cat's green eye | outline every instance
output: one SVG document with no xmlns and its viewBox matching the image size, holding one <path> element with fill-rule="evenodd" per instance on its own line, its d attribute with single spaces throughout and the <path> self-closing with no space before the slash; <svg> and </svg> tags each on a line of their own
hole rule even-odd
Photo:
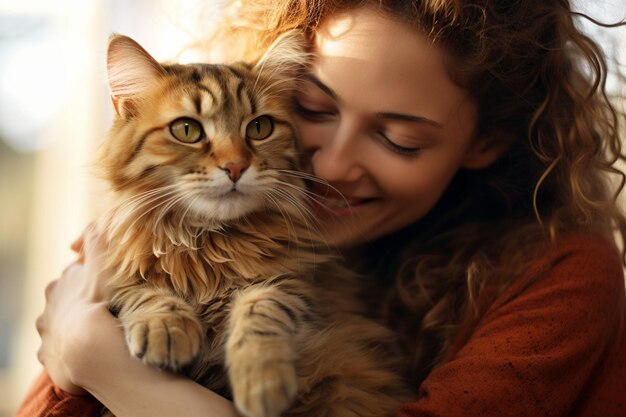
<svg viewBox="0 0 626 417">
<path fill-rule="evenodd" d="M 264 115 L 258 117 L 254 119 L 247 125 L 246 130 L 246 137 L 251 140 L 261 140 L 265 139 L 271 135 L 273 131 L 274 125 L 273 119 L 270 116 Z"/>
<path fill-rule="evenodd" d="M 204 134 L 203 128 L 199 122 L 193 119 L 187 118 L 181 118 L 176 120 L 170 124 L 170 131 L 173 136 L 178 140 L 184 143 L 193 143 L 197 142 L 203 138 Z"/>
</svg>

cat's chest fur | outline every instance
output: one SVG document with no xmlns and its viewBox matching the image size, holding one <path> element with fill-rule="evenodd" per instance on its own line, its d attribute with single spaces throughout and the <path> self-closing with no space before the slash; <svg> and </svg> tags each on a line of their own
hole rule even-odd
<svg viewBox="0 0 626 417">
<path fill-rule="evenodd" d="M 156 225 L 148 214 L 139 227 L 133 219 L 115 218 L 121 214 L 116 213 L 108 221 L 116 227 L 109 227 L 108 266 L 117 272 L 110 282 L 115 287 L 138 284 L 143 280 L 152 285 L 168 287 L 174 292 L 195 305 L 207 304 L 237 289 L 264 282 L 270 284 L 284 276 L 298 277 L 303 280 L 312 279 L 312 271 L 319 265 L 331 259 L 308 226 L 292 221 L 287 229 L 285 220 L 271 213 L 258 215 L 250 219 L 211 230 L 194 227 L 180 227 L 179 220 L 174 216 L 162 220 Z"/>
<path fill-rule="evenodd" d="M 304 344 L 314 331 L 327 324 L 331 317 L 343 312 L 358 313 L 362 306 L 355 302 L 353 276 L 337 264 L 306 224 L 294 220 L 286 227 L 284 217 L 269 213 L 214 230 L 181 227 L 176 217 L 161 219 L 156 224 L 149 214 L 143 217 L 141 227 L 133 218 L 123 218 L 123 213 L 115 212 L 108 220 L 109 241 L 108 268 L 115 272 L 109 282 L 114 293 L 123 294 L 125 288 L 140 286 L 163 289 L 188 303 L 199 320 L 203 335 L 202 348 L 197 358 L 183 370 L 188 375 L 223 395 L 230 396 L 224 365 L 224 350 L 229 333 L 228 328 L 234 299 L 254 287 L 279 289 L 295 297 L 306 305 L 306 315 L 301 326 L 307 329 L 294 335 L 296 345 Z M 343 294 L 341 303 L 337 303 L 337 294 Z"/>
</svg>

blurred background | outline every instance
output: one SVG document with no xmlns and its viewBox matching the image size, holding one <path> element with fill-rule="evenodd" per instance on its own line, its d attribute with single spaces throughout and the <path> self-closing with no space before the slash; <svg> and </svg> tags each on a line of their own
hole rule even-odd
<svg viewBox="0 0 626 417">
<path fill-rule="evenodd" d="M 33 323 L 43 309 L 45 284 L 60 275 L 64 267 L 75 258 L 68 246 L 106 204 L 106 188 L 96 180 L 88 167 L 98 143 L 105 138 L 112 114 L 105 76 L 105 51 L 108 36 L 113 32 L 131 35 L 159 60 L 179 58 L 184 61 L 194 60 L 193 56 L 178 56 L 183 47 L 208 32 L 221 8 L 219 0 L 0 0 L 0 417 L 11 416 L 41 368 L 35 357 L 40 342 Z M 613 22 L 626 17 L 626 6 L 622 0 L 594 2 L 581 0 L 577 6 L 599 20 Z M 626 63 L 626 30 L 598 30 L 581 21 L 592 35 L 602 40 L 608 54 Z"/>
<path fill-rule="evenodd" d="M 113 115 L 105 75 L 105 59 L 107 39 L 114 32 L 128 35 L 139 41 L 158 60 L 174 59 L 183 47 L 205 32 L 220 1 L 176 0 L 0 0 L 0 417 L 7 417 L 13 414 L 21 399 L 41 368 L 35 357 L 39 342 L 34 323 L 44 306 L 43 290 L 47 282 L 57 277 L 74 256 L 68 246 L 106 204 L 106 188 L 97 181 L 89 166 L 97 146 L 106 136 Z"/>
</svg>

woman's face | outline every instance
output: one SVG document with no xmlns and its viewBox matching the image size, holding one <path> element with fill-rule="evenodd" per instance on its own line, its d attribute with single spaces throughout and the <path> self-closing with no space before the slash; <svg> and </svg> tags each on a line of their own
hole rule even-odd
<svg viewBox="0 0 626 417">
<path fill-rule="evenodd" d="M 296 120 L 303 150 L 310 154 L 314 174 L 328 181 L 341 195 L 324 187 L 314 188 L 315 192 L 326 197 L 323 201 L 326 207 L 318 210 L 321 224 L 331 242 L 341 247 L 353 247 L 397 230 L 414 222 L 426 214 L 436 203 L 460 167 L 481 168 L 481 141 L 472 138 L 477 118 L 475 104 L 465 91 L 453 83 L 444 64 L 444 52 L 413 28 L 369 8 L 363 8 L 332 16 L 324 21 L 314 39 L 314 50 L 317 56 L 305 78 L 296 99 Z"/>
</svg>

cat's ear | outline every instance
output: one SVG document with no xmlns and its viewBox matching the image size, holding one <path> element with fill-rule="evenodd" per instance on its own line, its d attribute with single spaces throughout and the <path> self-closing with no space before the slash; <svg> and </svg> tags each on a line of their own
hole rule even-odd
<svg viewBox="0 0 626 417">
<path fill-rule="evenodd" d="M 121 35 L 112 35 L 109 39 L 107 54 L 107 71 L 112 100 L 116 111 L 123 119 L 132 116 L 134 107 L 133 100 L 141 96 L 144 91 L 152 86 L 167 74 L 162 66 L 140 45 L 129 37 Z"/>
<path fill-rule="evenodd" d="M 292 79 L 300 74 L 302 70 L 310 61 L 312 54 L 307 51 L 307 44 L 304 34 L 300 31 L 295 29 L 284 33 L 276 39 L 256 64 L 254 69 L 258 72 L 267 74 L 273 78 Z"/>
</svg>

